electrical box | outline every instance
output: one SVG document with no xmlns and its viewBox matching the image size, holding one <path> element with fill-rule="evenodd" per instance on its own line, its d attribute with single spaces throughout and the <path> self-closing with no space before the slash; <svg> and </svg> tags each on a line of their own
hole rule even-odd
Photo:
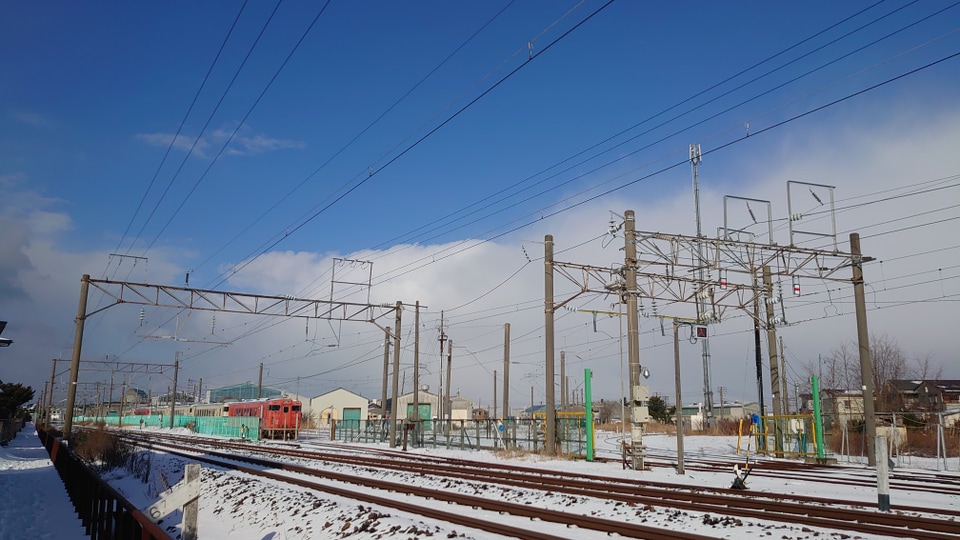
<svg viewBox="0 0 960 540">
<path fill-rule="evenodd" d="M 635 385 L 633 389 L 633 393 L 632 398 L 640 403 L 645 404 L 649 401 L 650 395 L 650 391 L 648 386 L 644 385 Z"/>
<path fill-rule="evenodd" d="M 694 325 L 694 334 L 696 338 L 707 338 L 708 336 L 707 329 L 707 325 Z"/>
<path fill-rule="evenodd" d="M 648 406 L 633 406 L 632 409 L 632 421 L 635 423 L 647 423 L 650 419 Z"/>
</svg>

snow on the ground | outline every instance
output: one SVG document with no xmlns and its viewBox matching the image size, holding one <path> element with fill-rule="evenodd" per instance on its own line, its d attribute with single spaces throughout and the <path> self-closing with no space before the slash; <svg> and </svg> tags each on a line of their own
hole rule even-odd
<svg viewBox="0 0 960 540">
<path fill-rule="evenodd" d="M 393 509 L 375 507 L 346 498 L 308 490 L 203 465 L 198 527 L 200 539 L 267 540 L 346 538 L 362 540 L 424 537 L 494 539 L 500 536 L 435 521 Z M 472 494 L 494 493 L 499 499 L 656 526 L 722 538 L 745 538 L 771 535 L 778 538 L 840 538 L 834 533 L 774 522 L 710 523 L 703 514 L 682 512 L 666 508 L 630 508 L 625 505 L 575 497 L 509 488 L 494 488 L 388 471 L 350 469 L 342 465 L 313 463 L 313 467 L 370 476 L 399 483 L 458 490 Z M 620 464 L 566 459 L 547 459 L 537 455 L 507 455 L 485 451 L 455 450 L 424 448 L 409 452 L 488 462 L 500 462 L 587 474 L 634 478 L 638 481 L 666 482 L 699 487 L 730 487 L 734 473 L 689 471 L 680 476 L 671 467 L 656 467 L 649 471 L 624 470 Z M 140 476 L 122 468 L 108 474 L 108 481 L 140 509 L 155 503 L 160 493 L 182 479 L 184 460 L 166 453 L 143 453 L 149 464 L 139 466 Z M 748 479 L 749 490 L 832 497 L 875 504 L 877 500 L 876 487 L 845 486 L 824 481 L 801 481 L 753 476 Z M 47 515 L 46 503 L 34 502 L 32 507 L 23 508 L 19 499 L 4 508 L 0 526 L 0 538 L 75 538 L 70 535 L 9 535 L 6 531 L 32 531 L 51 522 L 38 516 Z M 737 455 L 737 437 L 688 436 L 683 439 L 687 460 L 703 456 L 742 460 L 744 455 Z M 960 509 L 960 498 L 894 490 L 890 493 L 892 503 L 921 507 Z M 561 527 L 553 531 L 551 524 L 510 516 L 499 516 L 502 522 L 521 527 L 533 527 L 560 536 L 572 534 Z M 652 453 L 675 453 L 675 437 L 652 434 L 644 439 Z M 598 436 L 598 455 L 614 454 L 620 435 L 601 432 Z M 17 459 L 12 446 L 0 454 L 0 488 Z M 181 512 L 177 510 L 161 523 L 175 538 L 180 530 Z M 41 464 L 46 455 L 34 433 L 23 432 L 17 439 L 34 441 Z M 934 461 L 914 460 L 913 465 L 936 469 Z M 446 510 L 475 513 L 482 511 L 443 505 Z M 577 530 L 577 538 L 606 538 L 602 533 L 594 536 Z M 48 474 L 59 480 L 46 459 Z M 18 523 L 10 519 L 13 513 L 21 516 Z M 356 485 L 337 485 L 357 491 Z M 876 538 L 858 533 L 857 538 Z M 951 471 L 959 466 L 954 458 Z M 72 507 L 65 511 L 75 517 Z M 191 433 L 178 428 L 178 434 Z"/>
<path fill-rule="evenodd" d="M 0 492 L 3 496 L 0 500 L 0 539 L 32 539 L 80 540 L 89 538 L 82 527 L 62 482 L 32 424 L 28 424 L 6 447 L 0 447 Z"/>
</svg>

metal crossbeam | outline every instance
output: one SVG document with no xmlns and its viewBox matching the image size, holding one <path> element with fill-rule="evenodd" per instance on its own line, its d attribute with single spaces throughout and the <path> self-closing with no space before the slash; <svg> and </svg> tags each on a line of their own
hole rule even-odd
<svg viewBox="0 0 960 540">
<path fill-rule="evenodd" d="M 174 367 L 174 364 L 163 364 L 120 362 L 101 361 L 81 360 L 81 365 L 79 369 L 82 371 L 107 372 L 138 374 L 163 374 L 169 369 Z"/>
<path fill-rule="evenodd" d="M 769 268 L 772 276 L 851 283 L 852 278 L 839 276 L 837 272 L 869 259 L 850 254 L 789 246 L 781 246 L 726 239 L 713 239 L 646 231 L 637 233 L 637 289 L 631 294 L 661 302 L 661 308 L 676 304 L 703 304 L 702 323 L 722 320 L 731 308 L 754 318 L 753 305 L 755 298 L 767 296 L 762 287 L 758 286 L 754 278 L 764 266 Z M 554 261 L 556 272 L 577 286 L 579 290 L 553 306 L 558 309 L 585 293 L 616 293 L 624 303 L 628 292 L 623 285 L 623 269 Z M 718 278 L 722 273 L 730 273 L 740 278 L 725 279 L 723 288 Z M 767 325 L 766 317 L 759 317 L 763 328 Z M 701 278 L 700 270 L 706 270 L 706 278 Z M 620 279 L 619 285 L 614 286 L 613 281 Z"/>
<path fill-rule="evenodd" d="M 324 319 L 348 321 L 373 322 L 395 311 L 395 305 L 379 305 L 311 299 L 198 289 L 174 286 L 89 279 L 91 285 L 115 302 L 85 315 L 88 317 L 115 305 L 122 303 L 181 309 L 302 318 Z"/>
<path fill-rule="evenodd" d="M 773 276 L 796 277 L 848 283 L 852 282 L 851 278 L 837 276 L 837 272 L 860 262 L 860 258 L 848 253 L 796 247 L 756 243 L 730 239 L 696 237 L 655 232 L 645 232 L 637 231 L 638 266 L 640 271 L 650 268 L 658 268 L 661 275 L 670 274 L 674 276 L 686 271 L 703 269 L 715 271 L 725 270 L 737 274 L 746 274 L 752 278 L 760 267 L 769 267 Z"/>
</svg>

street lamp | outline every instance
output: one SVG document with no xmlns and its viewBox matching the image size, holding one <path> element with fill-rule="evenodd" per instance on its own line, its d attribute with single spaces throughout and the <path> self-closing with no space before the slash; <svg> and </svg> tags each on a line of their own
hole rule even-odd
<svg viewBox="0 0 960 540">
<path fill-rule="evenodd" d="M 13 343 L 12 339 L 0 337 L 0 347 L 9 347 Z M 8 321 L 0 321 L 0 333 L 1 335 Z"/>
</svg>

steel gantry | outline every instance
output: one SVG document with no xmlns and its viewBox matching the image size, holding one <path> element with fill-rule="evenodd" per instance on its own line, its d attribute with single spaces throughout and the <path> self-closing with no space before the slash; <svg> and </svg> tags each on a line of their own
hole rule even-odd
<svg viewBox="0 0 960 540">
<path fill-rule="evenodd" d="M 163 374 L 169 369 L 174 367 L 174 364 L 143 363 L 137 362 L 123 362 L 104 360 L 84 360 L 79 370 L 87 371 L 132 374 Z M 49 422 L 49 413 L 52 409 L 54 389 L 56 385 L 55 381 L 57 376 L 67 373 L 68 371 L 57 372 L 57 363 L 66 361 L 54 358 L 52 362 L 52 367 L 48 393 L 44 402 L 47 408 L 43 414 L 45 419 Z"/>
<path fill-rule="evenodd" d="M 642 469 L 644 452 L 642 435 L 647 413 L 648 390 L 641 383 L 642 370 L 639 357 L 639 316 L 660 316 L 659 312 L 680 304 L 701 305 L 695 322 L 706 325 L 721 322 L 732 309 L 747 315 L 768 331 L 787 322 L 785 308 L 775 297 L 771 284 L 774 277 L 790 279 L 795 295 L 800 295 L 800 284 L 804 279 L 853 284 L 858 307 L 862 302 L 862 263 L 873 259 L 861 256 L 858 233 L 850 234 L 851 253 L 845 252 L 750 242 L 727 238 L 708 238 L 635 230 L 635 212 L 627 210 L 622 225 L 611 229 L 612 234 L 624 230 L 625 257 L 623 266 L 609 268 L 553 261 L 553 235 L 545 236 L 545 299 L 547 440 L 545 448 L 549 452 L 553 447 L 553 355 L 553 312 L 582 294 L 616 292 L 628 308 L 628 360 L 630 377 L 631 425 L 631 446 L 628 450 L 635 468 Z M 870 362 L 867 341 L 865 308 L 856 310 L 862 371 L 869 373 Z M 576 284 L 579 289 L 568 299 L 554 304 L 553 279 L 555 271 Z M 872 378 L 865 375 L 863 385 L 866 419 L 868 438 L 876 431 L 872 411 Z M 754 308 L 755 303 L 769 305 L 780 303 L 780 316 L 770 308 L 762 312 Z M 643 298 L 651 299 L 652 312 L 647 313 L 641 302 Z M 846 269 L 854 270 L 851 278 L 840 275 Z M 776 379 L 777 371 L 771 361 L 771 373 Z M 772 380 L 775 389 L 780 387 L 780 380 Z M 872 451 L 868 451 L 868 462 L 873 463 Z"/>
<path fill-rule="evenodd" d="M 74 407 L 85 319 L 116 305 L 127 304 L 194 310 L 313 319 L 367 322 L 376 325 L 394 337 L 396 348 L 399 352 L 401 303 L 393 304 L 378 304 L 309 299 L 280 295 L 260 295 L 247 293 L 210 290 L 176 286 L 94 279 L 85 273 L 82 277 L 71 368 L 71 378 L 67 401 L 67 412 L 64 428 L 64 438 L 70 439 L 72 426 L 72 412 Z M 114 301 L 99 309 L 87 313 L 87 298 L 91 286 Z M 391 313 L 396 315 L 396 331 L 379 322 Z"/>
</svg>

